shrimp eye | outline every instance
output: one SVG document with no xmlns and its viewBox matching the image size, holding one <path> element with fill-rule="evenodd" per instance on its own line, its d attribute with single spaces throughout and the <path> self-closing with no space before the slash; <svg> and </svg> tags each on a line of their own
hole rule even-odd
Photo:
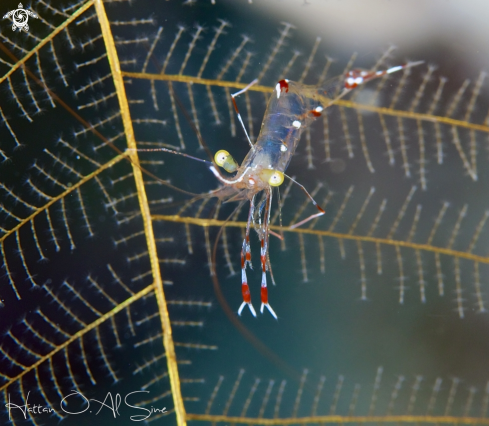
<svg viewBox="0 0 489 426">
<path fill-rule="evenodd" d="M 226 160 L 229 156 L 230 154 L 225 150 L 219 150 L 215 155 L 214 159 L 217 165 L 221 167 L 223 167 L 224 164 Z"/>
<path fill-rule="evenodd" d="M 215 154 L 214 159 L 217 165 L 224 168 L 227 172 L 231 173 L 237 170 L 238 166 L 238 165 L 232 156 L 225 150 L 220 150 Z"/>
<path fill-rule="evenodd" d="M 282 172 L 278 171 L 274 171 L 272 175 L 270 177 L 268 181 L 268 183 L 272 186 L 279 186 L 283 183 L 284 179 L 284 175 Z"/>
</svg>

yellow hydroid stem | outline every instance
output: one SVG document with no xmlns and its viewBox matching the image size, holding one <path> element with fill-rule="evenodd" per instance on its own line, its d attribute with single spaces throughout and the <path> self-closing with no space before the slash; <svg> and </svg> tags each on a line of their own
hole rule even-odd
<svg viewBox="0 0 489 426">
<path fill-rule="evenodd" d="M 56 346 L 51 352 L 41 357 L 33 364 L 27 367 L 19 374 L 9 380 L 0 387 L 0 393 L 6 389 L 11 385 L 15 383 L 19 383 L 23 376 L 32 371 L 35 371 L 39 366 L 53 357 L 57 353 L 68 347 L 72 343 L 98 327 L 103 323 L 131 305 L 131 304 L 145 296 L 154 290 L 154 284 L 152 284 L 125 300 L 124 302 L 120 303 L 114 308 L 91 323 L 86 325 L 84 328 L 73 335 L 71 337 L 61 344 Z"/>
<path fill-rule="evenodd" d="M 361 104 L 346 100 L 335 100 L 333 104 L 349 108 L 377 113 L 383 115 L 444 124 L 452 126 L 470 129 L 489 133 L 489 126 L 482 124 L 472 123 L 447 117 L 439 116 L 423 113 L 418 113 L 410 111 L 405 111 L 384 107 L 379 107 L 372 105 Z M 245 88 L 248 84 L 238 82 L 217 80 L 213 79 L 205 79 L 191 76 L 181 75 L 152 74 L 146 73 L 128 72 L 124 71 L 123 76 L 140 79 L 155 80 L 175 82 L 181 82 L 206 85 L 209 86 L 234 88 L 241 89 Z M 272 93 L 275 88 L 261 85 L 254 85 L 248 90 L 266 93 Z M 327 103 L 332 99 L 323 98 Z"/>
<path fill-rule="evenodd" d="M 467 252 L 434 246 L 430 244 L 422 244 L 388 238 L 381 238 L 366 236 L 349 234 L 305 228 L 299 228 L 281 227 L 276 225 L 268 228 L 271 230 L 315 235 L 325 237 L 329 237 L 344 240 L 349 240 L 382 244 L 387 245 L 403 247 L 450 256 L 455 258 L 466 259 L 485 264 L 489 264 L 489 257 L 481 256 Z M 173 222 L 185 223 L 205 227 L 214 226 L 219 227 L 223 226 L 228 227 L 233 227 L 246 228 L 246 222 L 226 221 L 222 220 L 188 217 L 183 217 L 176 215 L 153 215 L 152 219 Z"/>
<path fill-rule="evenodd" d="M 30 215 L 23 219 L 14 227 L 0 237 L 0 243 L 3 243 L 4 240 L 11 235 L 15 234 L 19 229 L 33 220 L 39 214 L 49 209 L 55 203 L 64 198 L 104 171 L 112 167 L 117 163 L 129 155 L 126 153 L 122 153 L 99 167 L 93 172 L 82 178 L 76 183 L 60 194 L 51 198 L 49 201 L 42 206 L 35 209 Z"/>
<path fill-rule="evenodd" d="M 343 416 L 337 415 L 304 417 L 282 418 L 266 419 L 268 418 L 257 418 L 235 417 L 220 415 L 188 414 L 188 419 L 215 423 L 257 425 L 265 425 L 269 426 L 298 424 L 302 425 L 309 424 L 328 424 L 335 423 L 339 424 L 356 423 L 385 423 L 400 424 L 404 423 L 417 424 L 425 423 L 432 424 L 445 424 L 484 425 L 489 425 L 489 418 L 466 417 L 444 416 L 414 416 L 410 415 L 390 416 Z"/>
<path fill-rule="evenodd" d="M 179 376 L 170 320 L 163 288 L 163 283 L 158 258 L 151 216 L 142 174 L 137 153 L 137 146 L 133 128 L 120 65 L 111 29 L 102 0 L 95 0 L 95 6 L 105 44 L 119 103 L 128 147 L 130 152 L 140 208 L 144 225 L 144 229 L 155 287 L 155 292 L 158 304 L 163 334 L 163 342 L 166 358 L 177 422 L 179 426 L 186 426 L 186 415 L 182 397 Z"/>
<path fill-rule="evenodd" d="M 88 9 L 93 5 L 93 1 L 89 1 L 83 5 L 64 22 L 56 28 L 45 38 L 21 59 L 17 61 L 10 69 L 7 73 L 0 78 L 0 84 L 4 81 L 18 69 L 25 64 L 25 62 L 37 52 L 45 45 L 55 38 L 54 37 L 66 28 L 69 24 L 75 20 Z"/>
</svg>

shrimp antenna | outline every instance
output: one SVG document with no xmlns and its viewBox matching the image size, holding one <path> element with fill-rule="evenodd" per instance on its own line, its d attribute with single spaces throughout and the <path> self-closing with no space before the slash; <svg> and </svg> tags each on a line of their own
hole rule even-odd
<svg viewBox="0 0 489 426">
<path fill-rule="evenodd" d="M 300 187 L 306 194 L 313 204 L 319 211 L 319 212 L 310 216 L 299 222 L 294 224 L 289 227 L 290 229 L 294 229 L 308 222 L 313 219 L 321 216 L 325 214 L 325 210 L 319 206 L 312 196 L 309 193 L 303 185 L 299 183 L 291 177 L 285 174 L 284 175 L 294 183 Z"/>
<path fill-rule="evenodd" d="M 208 165 L 212 165 L 212 162 L 195 157 L 188 154 L 169 149 L 165 148 L 151 148 L 147 149 L 128 149 L 128 151 L 149 152 L 157 152 L 161 151 L 183 156 L 197 161 L 202 162 Z"/>
</svg>

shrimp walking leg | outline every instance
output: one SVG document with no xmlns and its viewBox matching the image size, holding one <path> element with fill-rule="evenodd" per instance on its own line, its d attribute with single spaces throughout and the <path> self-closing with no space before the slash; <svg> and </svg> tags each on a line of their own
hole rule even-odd
<svg viewBox="0 0 489 426">
<path fill-rule="evenodd" d="M 269 232 L 268 227 L 269 227 L 270 215 L 272 196 L 272 192 L 270 189 L 267 195 L 264 216 L 264 221 L 262 231 L 260 232 L 261 252 L 262 277 L 261 286 L 261 305 L 260 312 L 263 313 L 265 306 L 275 319 L 278 319 L 276 314 L 273 309 L 268 302 L 267 276 L 266 275 L 267 271 L 268 255 Z"/>
<path fill-rule="evenodd" d="M 315 214 L 313 214 L 301 221 L 294 224 L 290 226 L 290 229 L 294 229 L 308 222 L 313 219 L 321 216 L 325 214 L 325 210 L 317 204 L 317 203 L 314 199 L 309 193 L 304 186 L 296 181 L 292 178 L 286 175 L 284 176 L 286 176 L 294 183 L 300 187 L 306 194 L 313 204 L 318 210 L 319 212 Z"/>
<path fill-rule="evenodd" d="M 238 315 L 241 315 L 242 311 L 246 305 L 248 306 L 252 314 L 252 315 L 256 317 L 256 313 L 253 306 L 251 302 L 251 296 L 247 280 L 246 267 L 249 263 L 250 268 L 252 267 L 251 262 L 251 254 L 249 237 L 251 222 L 253 217 L 254 211 L 254 196 L 250 202 L 250 207 L 247 224 L 245 236 L 242 246 L 241 255 L 242 286 L 242 293 L 243 301 L 238 310 Z"/>
</svg>

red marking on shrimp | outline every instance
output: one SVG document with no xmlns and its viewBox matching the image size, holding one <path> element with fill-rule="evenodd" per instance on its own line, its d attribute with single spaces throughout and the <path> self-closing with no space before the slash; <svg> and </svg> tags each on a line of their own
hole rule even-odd
<svg viewBox="0 0 489 426">
<path fill-rule="evenodd" d="M 245 282 L 246 283 L 242 283 L 242 291 L 243 301 L 246 303 L 250 303 L 251 301 L 251 295 L 250 293 L 248 284 Z"/>
<path fill-rule="evenodd" d="M 237 114 L 239 115 L 238 105 L 237 107 L 237 105 L 234 97 L 230 98 L 232 99 L 233 105 Z"/>
<path fill-rule="evenodd" d="M 321 112 L 319 112 L 315 110 L 310 110 L 309 113 L 315 117 L 317 117 L 321 116 Z"/>
<path fill-rule="evenodd" d="M 262 271 L 264 273 L 266 273 L 266 263 L 267 259 L 266 255 L 267 251 L 264 246 L 263 243 L 263 239 L 262 241 L 261 257 Z"/>
<path fill-rule="evenodd" d="M 288 81 L 287 79 L 283 79 L 279 81 L 276 86 L 277 95 L 277 99 L 279 99 L 281 93 L 284 89 L 287 94 L 289 90 L 289 86 Z"/>
<path fill-rule="evenodd" d="M 287 93 L 289 89 L 289 87 L 288 80 L 283 79 L 278 82 L 278 83 L 280 86 L 280 90 L 285 89 L 286 94 Z"/>
<path fill-rule="evenodd" d="M 248 306 L 253 316 L 256 317 L 256 313 L 251 302 L 251 297 L 248 285 L 245 281 L 242 284 L 242 293 L 243 301 L 238 310 L 238 315 L 241 315 L 242 311 L 246 305 L 247 306 Z"/>
<path fill-rule="evenodd" d="M 359 69 L 354 69 L 347 72 L 345 76 L 344 85 L 345 89 L 351 90 L 373 79 L 381 77 L 385 75 L 393 73 L 403 69 L 412 67 L 420 64 L 423 61 L 420 61 L 392 67 L 385 70 L 377 71 L 371 71 Z"/>
<path fill-rule="evenodd" d="M 345 76 L 345 78 L 344 85 L 346 89 L 353 89 L 364 83 L 368 78 L 368 74 L 373 74 L 369 72 L 364 70 L 357 69 L 353 69 L 353 70 L 348 71 Z"/>
<path fill-rule="evenodd" d="M 276 319 L 278 319 L 276 314 L 273 309 L 268 302 L 268 292 L 267 287 L 262 285 L 261 290 L 261 301 L 262 301 L 261 305 L 260 312 L 263 313 L 265 307 L 266 307 L 272 316 Z"/>
</svg>

